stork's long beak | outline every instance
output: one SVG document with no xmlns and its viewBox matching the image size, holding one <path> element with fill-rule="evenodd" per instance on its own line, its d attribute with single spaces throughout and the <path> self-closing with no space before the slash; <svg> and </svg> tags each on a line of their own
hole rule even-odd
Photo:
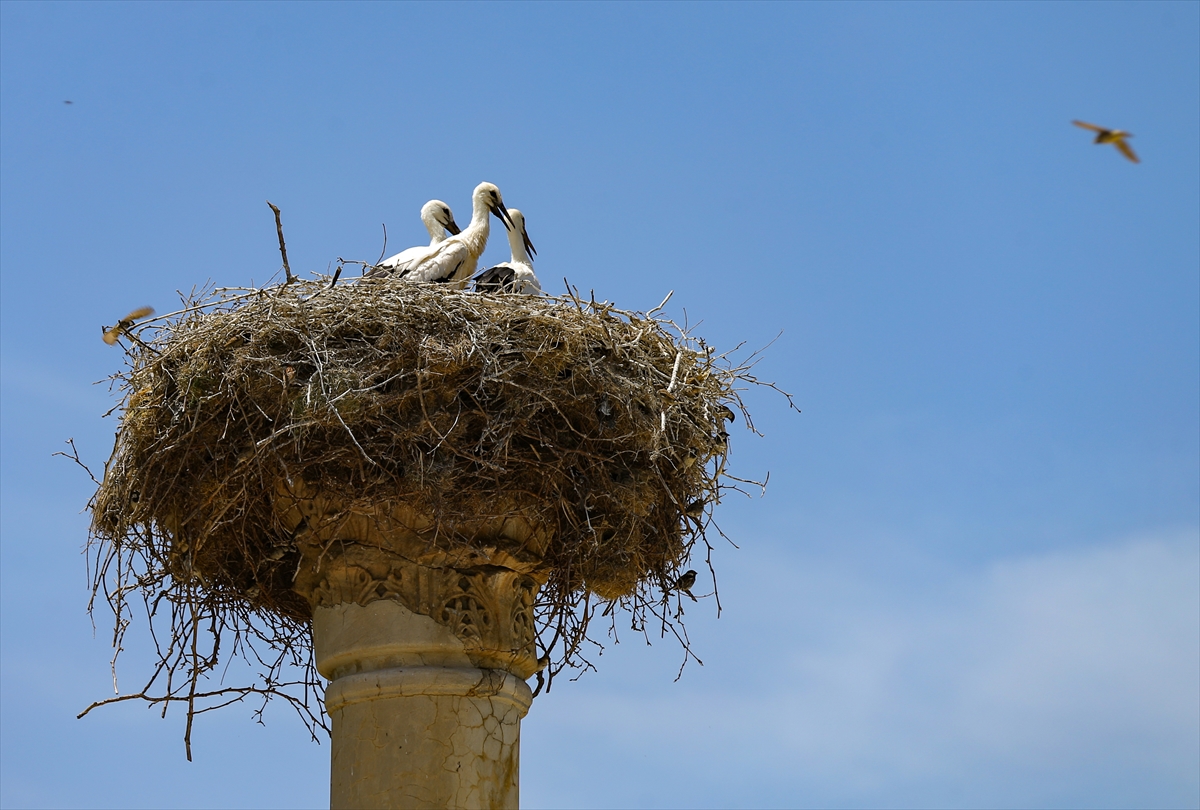
<svg viewBox="0 0 1200 810">
<path fill-rule="evenodd" d="M 507 229 L 512 230 L 514 225 L 503 202 L 501 202 L 491 208 L 493 214 L 497 216 L 505 225 Z"/>
<path fill-rule="evenodd" d="M 448 223 L 445 224 L 445 228 L 453 235 L 457 235 L 461 233 L 461 230 L 454 220 L 455 219 L 451 218 Z"/>
<path fill-rule="evenodd" d="M 522 227 L 522 237 L 525 248 L 531 256 L 535 256 L 537 252 L 532 243 L 526 229 Z"/>
</svg>

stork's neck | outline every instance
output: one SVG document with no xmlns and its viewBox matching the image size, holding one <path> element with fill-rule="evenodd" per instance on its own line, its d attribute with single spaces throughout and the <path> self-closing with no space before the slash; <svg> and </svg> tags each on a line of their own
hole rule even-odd
<svg viewBox="0 0 1200 810">
<path fill-rule="evenodd" d="M 484 196 L 480 195 L 472 200 L 472 219 L 469 228 L 474 229 L 482 228 L 486 232 L 489 225 L 489 218 L 491 214 L 490 206 Z"/>
<path fill-rule="evenodd" d="M 438 244 L 446 238 L 446 232 L 444 227 L 433 215 L 431 211 L 427 214 L 423 214 L 422 219 L 431 237 L 430 246 Z"/>
<path fill-rule="evenodd" d="M 512 262 L 516 263 L 520 263 L 532 266 L 532 260 L 526 250 L 524 243 L 524 236 L 520 229 L 517 228 L 507 229 L 507 235 L 511 250 Z"/>
<path fill-rule="evenodd" d="M 474 200 L 471 224 L 455 238 L 468 245 L 471 252 L 477 256 L 483 252 L 490 233 L 490 208 L 484 200 Z"/>
</svg>

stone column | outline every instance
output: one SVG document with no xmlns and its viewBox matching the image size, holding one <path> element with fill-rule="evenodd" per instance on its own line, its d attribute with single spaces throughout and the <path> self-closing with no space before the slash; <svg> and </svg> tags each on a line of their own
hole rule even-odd
<svg viewBox="0 0 1200 810">
<path fill-rule="evenodd" d="M 284 523 L 293 526 L 302 559 L 293 584 L 313 608 L 313 637 L 318 671 L 329 680 L 325 704 L 331 720 L 331 808 L 516 808 L 519 802 L 519 723 L 531 706 L 532 693 L 525 681 L 539 668 L 534 641 L 533 600 L 539 586 L 539 556 L 528 549 L 535 537 L 526 523 L 507 521 L 478 528 L 471 543 L 434 543 L 420 518 L 402 509 L 352 511 L 309 494 L 294 493 L 279 502 Z"/>
<path fill-rule="evenodd" d="M 524 681 L 504 669 L 475 667 L 461 639 L 448 627 L 386 598 L 364 606 L 352 603 L 315 609 L 314 636 L 319 671 L 330 680 L 325 701 L 332 723 L 331 808 L 516 808 L 519 803 L 519 723 L 530 707 L 533 695 Z"/>
</svg>

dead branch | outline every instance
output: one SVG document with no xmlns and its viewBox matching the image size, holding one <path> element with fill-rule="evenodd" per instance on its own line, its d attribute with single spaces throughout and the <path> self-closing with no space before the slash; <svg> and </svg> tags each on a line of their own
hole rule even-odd
<svg viewBox="0 0 1200 810">
<path fill-rule="evenodd" d="M 292 283 L 295 279 L 291 271 L 287 256 L 284 237 L 282 229 L 280 209 L 269 201 L 266 202 L 274 213 L 280 250 L 286 277 L 285 285 Z"/>
</svg>

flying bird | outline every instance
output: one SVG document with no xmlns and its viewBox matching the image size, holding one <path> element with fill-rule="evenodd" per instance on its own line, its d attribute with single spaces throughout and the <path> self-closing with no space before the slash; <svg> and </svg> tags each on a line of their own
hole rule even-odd
<svg viewBox="0 0 1200 810">
<path fill-rule="evenodd" d="M 430 252 L 405 268 L 396 270 L 394 275 L 410 281 L 448 283 L 460 289 L 474 275 L 480 255 L 484 252 L 490 231 L 490 215 L 495 215 L 511 231 L 513 224 L 499 189 L 492 183 L 484 182 L 477 186 L 472 194 L 473 213 L 471 222 L 467 228 L 430 248 Z"/>
<path fill-rule="evenodd" d="M 150 307 L 141 307 L 131 312 L 123 318 L 113 327 L 104 331 L 102 338 L 107 345 L 114 345 L 122 334 L 131 327 L 136 320 L 153 314 L 154 310 Z"/>
<path fill-rule="evenodd" d="M 440 200 L 430 200 L 421 209 L 420 216 L 431 237 L 429 245 L 411 247 L 380 262 L 366 274 L 372 278 L 406 270 L 410 265 L 431 253 L 432 249 L 447 238 L 447 231 L 451 235 L 456 235 L 461 232 L 448 205 Z"/>
<path fill-rule="evenodd" d="M 1094 144 L 1113 144 L 1126 158 L 1135 163 L 1141 162 L 1127 142 L 1127 138 L 1133 137 L 1132 133 L 1114 129 L 1107 129 L 1094 124 L 1078 120 L 1071 121 L 1077 126 L 1097 133 Z"/>
<path fill-rule="evenodd" d="M 475 292 L 500 292 L 536 295 L 542 293 L 542 289 L 533 269 L 531 254 L 536 256 L 536 251 L 528 235 L 524 216 L 519 209 L 512 208 L 508 210 L 513 226 L 508 232 L 511 254 L 511 261 L 500 264 L 486 270 L 475 278 Z"/>
</svg>

